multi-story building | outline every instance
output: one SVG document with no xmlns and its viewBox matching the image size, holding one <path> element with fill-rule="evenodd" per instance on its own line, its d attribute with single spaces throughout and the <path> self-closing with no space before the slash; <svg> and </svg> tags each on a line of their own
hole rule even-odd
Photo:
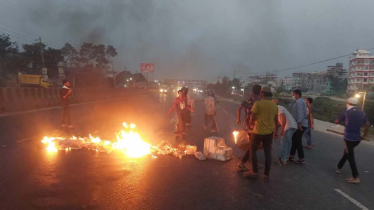
<svg viewBox="0 0 374 210">
<path fill-rule="evenodd" d="M 292 76 L 292 88 L 295 89 L 306 90 L 307 86 L 307 84 L 309 73 L 293 73 Z"/>
<path fill-rule="evenodd" d="M 277 86 L 277 82 L 278 78 L 276 74 L 266 73 L 267 74 L 263 75 L 250 76 L 247 78 L 246 83 L 258 84 L 263 85 L 270 85 L 275 87 Z"/>
<path fill-rule="evenodd" d="M 370 54 L 370 52 L 366 50 L 356 50 L 349 59 L 350 60 L 349 64 L 348 87 L 348 92 L 353 93 L 362 90 L 366 90 L 371 87 L 374 86 L 374 56 Z"/>
<path fill-rule="evenodd" d="M 288 91 L 290 91 L 292 88 L 292 77 L 285 77 L 281 79 L 281 83 L 279 84 L 283 83 L 284 89 Z"/>
<path fill-rule="evenodd" d="M 320 94 L 325 93 L 326 89 L 326 72 L 311 72 L 313 73 L 308 73 L 306 82 L 308 91 L 309 92 L 313 94 L 319 95 Z"/>
<path fill-rule="evenodd" d="M 339 78 L 342 82 L 342 80 L 347 79 L 348 75 L 348 74 L 347 70 L 343 68 L 343 64 L 341 63 L 336 63 L 336 65 L 334 66 L 328 66 L 327 72 L 327 76 L 331 76 L 337 78 Z"/>
</svg>

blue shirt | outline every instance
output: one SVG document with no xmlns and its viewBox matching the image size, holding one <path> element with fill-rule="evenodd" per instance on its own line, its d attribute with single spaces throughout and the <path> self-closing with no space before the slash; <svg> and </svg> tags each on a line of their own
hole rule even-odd
<svg viewBox="0 0 374 210">
<path fill-rule="evenodd" d="M 305 100 L 305 99 L 300 98 L 298 99 L 297 99 L 292 108 L 292 115 L 295 119 L 297 123 L 301 123 L 301 126 L 304 127 L 308 127 L 308 123 L 307 114 L 308 116 L 307 106 Z"/>
<path fill-rule="evenodd" d="M 350 108 L 352 109 L 348 109 L 344 111 L 344 112 L 340 114 L 339 119 L 340 122 L 344 121 L 345 122 L 344 139 L 350 141 L 360 141 L 361 139 L 361 133 L 360 129 L 363 125 L 365 123 L 369 120 L 368 119 L 365 113 L 355 107 Z"/>
</svg>

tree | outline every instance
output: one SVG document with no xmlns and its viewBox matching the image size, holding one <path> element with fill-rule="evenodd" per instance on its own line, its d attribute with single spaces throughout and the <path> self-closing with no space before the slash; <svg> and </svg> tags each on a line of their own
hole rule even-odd
<svg viewBox="0 0 374 210">
<path fill-rule="evenodd" d="M 8 35 L 2 34 L 4 35 L 0 35 L 0 77 L 1 75 L 0 82 L 2 87 L 5 79 L 6 79 L 8 75 L 12 75 L 17 81 L 18 84 L 18 73 L 22 71 L 27 68 L 28 62 L 24 59 L 23 55 L 24 54 L 19 52 L 16 42 L 11 42 L 9 35 Z"/>
<path fill-rule="evenodd" d="M 64 66 L 66 67 L 73 68 L 77 68 L 80 66 L 79 63 L 79 55 L 77 51 L 73 46 L 68 43 L 66 43 L 64 47 L 61 49 L 61 53 L 64 58 Z"/>
<path fill-rule="evenodd" d="M 347 90 L 347 79 L 340 80 L 339 78 L 329 75 L 328 78 L 328 79 L 331 83 L 332 88 L 332 92 L 337 95 L 341 96 L 345 94 Z"/>
<path fill-rule="evenodd" d="M 285 91 L 284 89 L 284 85 L 283 80 L 280 85 L 280 86 L 277 87 L 271 86 L 272 87 L 275 89 L 274 97 L 277 98 L 278 98 L 281 93 Z"/>
<path fill-rule="evenodd" d="M 239 81 L 241 80 L 237 78 L 234 78 L 232 81 L 232 86 L 235 87 L 236 90 L 240 90 L 242 87 L 243 82 Z"/>
</svg>

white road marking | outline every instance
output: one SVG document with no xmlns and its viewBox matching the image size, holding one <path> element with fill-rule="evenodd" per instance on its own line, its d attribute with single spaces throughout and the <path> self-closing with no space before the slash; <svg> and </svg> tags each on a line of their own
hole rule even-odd
<svg viewBox="0 0 374 210">
<path fill-rule="evenodd" d="M 334 189 L 334 190 L 346 198 L 357 206 L 361 209 L 365 210 L 369 210 L 368 208 L 364 206 L 360 203 L 345 193 L 343 192 L 339 189 Z"/>
</svg>

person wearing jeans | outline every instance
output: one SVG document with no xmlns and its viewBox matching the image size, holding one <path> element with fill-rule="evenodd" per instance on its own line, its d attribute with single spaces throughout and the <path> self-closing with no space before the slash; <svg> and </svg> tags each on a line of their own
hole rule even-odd
<svg viewBox="0 0 374 210">
<path fill-rule="evenodd" d="M 276 99 L 271 100 L 278 105 L 278 116 L 278 120 L 280 125 L 281 125 L 280 136 L 282 137 L 281 142 L 282 146 L 281 157 L 279 157 L 280 162 L 283 164 L 287 164 L 287 160 L 289 156 L 291 148 L 291 140 L 294 133 L 297 129 L 297 124 L 295 120 L 291 114 L 287 109 L 282 106 L 279 105 L 278 104 L 278 100 Z"/>
<path fill-rule="evenodd" d="M 273 102 L 271 100 L 272 95 L 270 87 L 262 87 L 260 95 L 261 96 L 261 100 L 255 102 L 251 110 L 250 124 L 255 124 L 251 135 L 252 139 L 250 150 L 250 156 L 252 164 L 252 171 L 250 171 L 243 173 L 243 177 L 257 179 L 258 168 L 257 165 L 257 159 L 256 152 L 260 143 L 263 143 L 265 158 L 265 170 L 263 176 L 264 181 L 269 181 L 269 175 L 271 164 L 271 158 L 272 140 L 278 138 L 278 109 L 277 105 Z"/>
<path fill-rule="evenodd" d="M 313 100 L 312 98 L 306 98 L 305 103 L 306 101 L 307 106 L 308 116 L 308 126 L 304 133 L 304 135 L 307 140 L 307 144 L 305 147 L 305 148 L 310 149 L 314 146 L 314 144 L 312 140 L 311 132 L 314 128 L 314 119 L 313 121 L 314 108 L 312 104 Z"/>
<path fill-rule="evenodd" d="M 358 100 L 352 97 L 348 99 L 347 104 L 347 110 L 344 111 L 335 122 L 337 125 L 341 122 L 345 122 L 344 139 L 345 143 L 345 147 L 343 155 L 337 166 L 336 172 L 340 174 L 342 169 L 347 159 L 349 163 L 352 172 L 352 176 L 345 180 L 350 183 L 360 183 L 359 175 L 355 160 L 354 153 L 354 148 L 359 145 L 361 139 L 365 139 L 368 133 L 370 126 L 368 119 L 365 113 L 357 108 Z M 361 137 L 361 130 L 360 130 L 363 125 L 365 125 L 364 135 Z"/>
<path fill-rule="evenodd" d="M 302 138 L 303 134 L 307 128 L 308 127 L 307 110 L 307 106 L 305 100 L 302 99 L 302 94 L 300 90 L 294 90 L 293 93 L 293 98 L 296 99 L 296 100 L 292 108 L 292 115 L 295 119 L 298 127 L 292 137 L 292 145 L 290 153 L 289 161 L 292 162 L 294 161 L 294 157 L 297 150 L 298 154 L 299 160 L 294 163 L 300 164 L 304 164 L 305 163 L 302 142 Z"/>
</svg>

